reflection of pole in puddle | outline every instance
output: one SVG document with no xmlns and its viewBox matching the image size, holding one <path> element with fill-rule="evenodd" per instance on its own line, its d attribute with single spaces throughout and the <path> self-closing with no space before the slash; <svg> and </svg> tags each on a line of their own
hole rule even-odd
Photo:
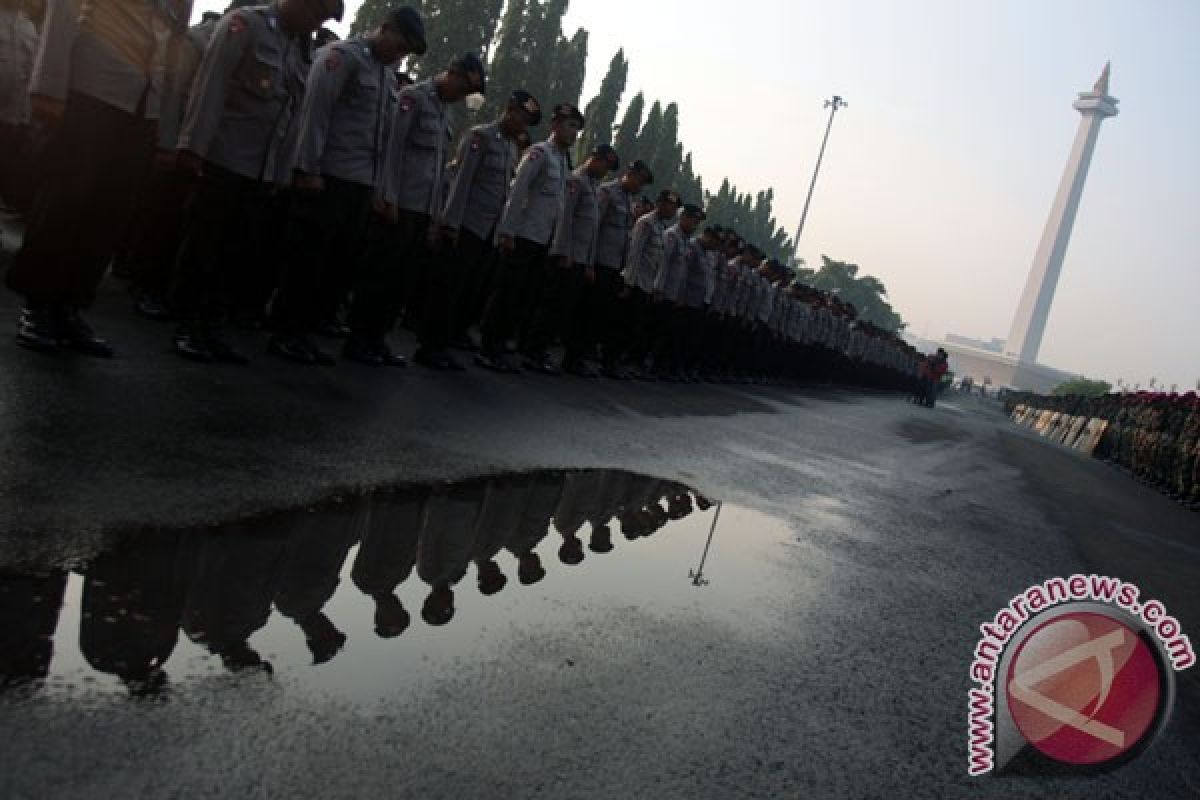
<svg viewBox="0 0 1200 800">
<path fill-rule="evenodd" d="M 703 572 L 706 561 L 716 529 L 723 503 L 719 501 L 717 505 L 713 520 L 703 553 L 697 570 L 689 570 L 689 578 L 691 578 L 693 586 L 706 586 L 710 582 L 704 577 Z"/>
</svg>

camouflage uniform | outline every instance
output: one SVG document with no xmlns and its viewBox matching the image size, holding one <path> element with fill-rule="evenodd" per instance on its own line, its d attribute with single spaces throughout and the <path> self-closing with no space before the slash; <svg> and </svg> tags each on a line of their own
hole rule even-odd
<svg viewBox="0 0 1200 800">
<path fill-rule="evenodd" d="M 1176 445 L 1176 460 L 1174 466 L 1174 491 L 1181 500 L 1188 501 L 1191 497 L 1195 480 L 1194 471 L 1198 444 L 1200 444 L 1200 406 L 1194 397 L 1187 398 L 1186 415 Z"/>
</svg>

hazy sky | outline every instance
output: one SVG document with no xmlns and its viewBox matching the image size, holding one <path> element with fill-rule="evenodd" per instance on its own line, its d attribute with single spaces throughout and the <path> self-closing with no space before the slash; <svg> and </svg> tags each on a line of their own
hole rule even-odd
<svg viewBox="0 0 1200 800">
<path fill-rule="evenodd" d="M 838 0 L 746 0 L 731 4 L 686 3 L 673 0 L 572 0 L 567 24 L 590 31 L 586 100 L 594 93 L 614 51 L 623 46 L 631 63 L 627 98 L 637 91 L 681 105 L 681 138 L 711 190 L 727 175 L 744 191 L 775 186 L 778 219 L 791 231 L 796 227 L 825 122 L 824 99 L 840 93 L 851 105 L 839 113 L 800 250 L 811 265 L 823 254 L 857 263 L 887 284 L 892 302 L 917 334 L 939 337 L 951 331 L 984 338 L 1006 336 L 1080 117 L 1070 106 L 1079 91 L 1089 90 L 1107 59 L 1113 60 L 1112 94 L 1120 99 L 1121 115 L 1104 123 L 1042 351 L 1042 362 L 1097 377 L 1193 386 L 1200 377 L 1197 328 L 1200 323 L 1200 109 L 1195 107 L 1200 74 L 1200 0 L 990 0 Z M 348 0 L 347 21 L 358 5 Z M 202 9 L 223 5 L 199 0 Z"/>
</svg>

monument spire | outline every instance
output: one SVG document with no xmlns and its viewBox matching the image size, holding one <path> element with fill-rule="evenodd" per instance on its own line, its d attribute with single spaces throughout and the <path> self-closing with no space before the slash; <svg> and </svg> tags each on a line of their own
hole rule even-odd
<svg viewBox="0 0 1200 800">
<path fill-rule="evenodd" d="M 1081 93 L 1073 106 L 1082 117 L 1067 164 L 1028 277 L 1005 349 L 1006 353 L 1016 357 L 1020 363 L 1036 363 L 1083 190 L 1102 122 L 1109 117 L 1116 116 L 1118 100 L 1108 95 L 1112 66 L 1108 63 L 1091 91 Z"/>
</svg>

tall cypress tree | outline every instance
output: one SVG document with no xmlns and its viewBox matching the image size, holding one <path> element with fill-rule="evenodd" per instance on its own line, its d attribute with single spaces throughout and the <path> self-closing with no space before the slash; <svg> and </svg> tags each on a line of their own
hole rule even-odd
<svg viewBox="0 0 1200 800">
<path fill-rule="evenodd" d="M 702 180 L 694 172 L 693 157 L 690 151 L 685 156 L 681 165 L 679 177 L 676 182 L 679 190 L 687 202 L 693 202 L 707 205 L 709 201 L 704 190 Z"/>
<path fill-rule="evenodd" d="M 663 132 L 663 111 L 660 101 L 655 101 L 647 115 L 645 123 L 638 135 L 636 149 L 639 158 L 647 160 L 655 174 L 659 184 L 664 188 L 671 188 L 659 175 L 661 171 L 656 159 Z"/>
<path fill-rule="evenodd" d="M 550 91 L 551 102 L 556 103 L 564 102 L 579 107 L 582 88 L 586 73 L 588 31 L 580 27 L 570 40 L 560 39 L 550 73 L 552 79 Z"/>
<path fill-rule="evenodd" d="M 642 125 L 644 110 L 644 96 L 640 91 L 631 100 L 615 133 L 614 146 L 626 164 L 638 159 L 646 160 L 644 155 L 637 151 L 638 134 Z"/>
<path fill-rule="evenodd" d="M 359 36 L 369 33 L 381 24 L 392 5 L 391 0 L 364 0 L 356 12 L 349 31 L 350 36 Z M 411 4 L 420 12 L 422 3 L 418 0 Z"/>
<path fill-rule="evenodd" d="M 622 49 L 616 53 L 610 63 L 609 68 L 597 94 L 587 105 L 585 110 L 586 126 L 578 144 L 578 154 L 581 156 L 600 144 L 611 144 L 613 140 L 613 129 L 621 99 L 626 85 L 628 70 L 628 63 Z M 626 159 L 626 154 L 621 154 L 622 159 Z"/>
<path fill-rule="evenodd" d="M 435 74 L 442 69 L 454 58 L 468 52 L 476 54 L 482 58 L 487 47 L 494 37 L 499 21 L 503 0 L 424 0 L 423 11 L 428 49 L 416 66 L 417 76 L 423 79 Z"/>
<path fill-rule="evenodd" d="M 500 24 L 497 43 L 488 68 L 489 91 L 481 115 L 485 120 L 498 115 L 505 105 L 507 94 L 513 90 L 520 88 L 532 89 L 524 85 L 523 76 L 528 54 L 525 46 L 527 17 L 527 10 L 532 0 L 508 0 Z M 545 99 L 539 96 L 538 100 L 545 104 Z"/>
<path fill-rule="evenodd" d="M 678 188 L 675 184 L 682 164 L 683 154 L 682 145 L 678 142 L 679 119 L 679 109 L 677 103 L 670 103 L 663 112 L 661 126 L 653 157 L 656 171 L 662 174 L 663 187 Z"/>
</svg>

